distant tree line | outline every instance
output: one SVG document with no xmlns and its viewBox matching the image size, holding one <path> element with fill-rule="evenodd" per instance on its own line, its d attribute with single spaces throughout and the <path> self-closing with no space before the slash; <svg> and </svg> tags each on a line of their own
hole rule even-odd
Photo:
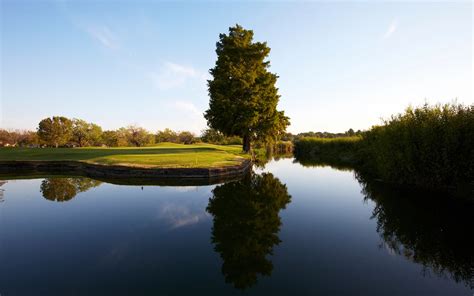
<svg viewBox="0 0 474 296">
<path fill-rule="evenodd" d="M 323 131 L 325 132 L 314 132 L 312 131 L 308 132 L 304 132 L 296 134 L 288 133 L 284 133 L 281 138 L 282 141 L 290 141 L 295 142 L 303 138 L 336 138 L 351 137 L 358 136 L 362 135 L 363 131 L 359 130 L 355 131 L 351 128 L 345 132 L 341 133 L 334 133 Z"/>
<path fill-rule="evenodd" d="M 21 147 L 79 147 L 98 146 L 117 147 L 126 146 L 139 147 L 164 142 L 187 144 L 191 144 L 202 140 L 190 131 L 174 131 L 169 128 L 153 133 L 139 126 L 132 125 L 114 130 L 104 130 L 99 125 L 80 119 L 71 119 L 61 116 L 53 116 L 41 120 L 38 125 L 37 131 L 0 129 L 0 147 L 16 146 Z"/>
<path fill-rule="evenodd" d="M 12 130 L 0 129 L 0 147 L 17 146 L 24 147 L 32 145 L 38 145 L 39 141 L 38 137 L 36 132 L 32 131 L 24 130 Z"/>
<path fill-rule="evenodd" d="M 227 136 L 217 130 L 212 128 L 208 128 L 202 131 L 200 136 L 197 136 L 193 133 L 189 131 L 174 131 L 168 128 L 152 133 L 141 127 L 132 125 L 114 130 L 104 130 L 97 124 L 88 122 L 81 119 L 71 119 L 61 116 L 54 116 L 40 121 L 38 125 L 37 131 L 23 130 L 12 130 L 0 129 L 0 147 L 16 146 L 21 147 L 37 147 L 41 146 L 54 147 L 85 147 L 96 146 L 119 147 L 133 146 L 137 147 L 166 142 L 186 144 L 190 144 L 198 142 L 202 142 L 220 145 L 242 145 L 243 141 L 242 137 L 236 136 Z M 289 133 L 285 133 L 281 136 L 281 140 L 274 144 L 279 144 L 287 142 L 294 142 L 300 139 L 309 137 L 326 138 L 335 138 L 359 135 L 363 132 L 359 130 L 355 132 L 351 129 L 343 133 L 317 132 L 307 132 L 295 134 Z M 256 147 L 261 147 L 266 144 L 256 142 Z"/>
</svg>

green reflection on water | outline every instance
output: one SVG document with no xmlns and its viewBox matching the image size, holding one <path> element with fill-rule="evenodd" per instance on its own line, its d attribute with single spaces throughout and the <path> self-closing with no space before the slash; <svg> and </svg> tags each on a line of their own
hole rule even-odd
<svg viewBox="0 0 474 296">
<path fill-rule="evenodd" d="M 291 199 L 286 186 L 270 173 L 250 174 L 240 181 L 227 183 L 216 187 L 213 191 L 206 211 L 213 215 L 212 241 L 215 251 L 219 253 L 223 261 L 222 270 L 226 282 L 231 283 L 238 289 L 244 289 L 256 284 L 258 275 L 270 276 L 273 269 L 273 263 L 266 257 L 273 254 L 273 247 L 281 242 L 278 236 L 281 224 L 279 214 L 280 210 L 284 209 Z"/>
</svg>

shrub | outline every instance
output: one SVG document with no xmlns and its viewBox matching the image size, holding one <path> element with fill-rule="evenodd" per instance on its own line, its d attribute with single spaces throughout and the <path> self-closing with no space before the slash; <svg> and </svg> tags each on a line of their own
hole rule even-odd
<svg viewBox="0 0 474 296">
<path fill-rule="evenodd" d="M 224 135 L 220 132 L 214 129 L 209 128 L 203 131 L 202 132 L 201 137 L 200 137 L 203 142 L 208 143 L 222 145 L 242 145 L 242 138 L 237 136 L 226 136 Z"/>
<path fill-rule="evenodd" d="M 391 182 L 419 185 L 425 187 L 450 187 L 474 182 L 474 105 L 467 106 L 452 104 L 430 106 L 426 105 L 420 107 L 406 109 L 405 113 L 394 116 L 383 125 L 375 127 L 363 134 L 359 154 L 359 167 L 365 172 Z"/>
<path fill-rule="evenodd" d="M 322 138 L 303 138 L 295 142 L 294 152 L 297 159 L 305 161 L 311 160 L 337 164 L 340 165 L 353 165 L 356 161 L 357 148 L 361 138 L 359 137 Z"/>
<path fill-rule="evenodd" d="M 389 182 L 412 185 L 429 188 L 458 189 L 474 185 L 474 105 L 466 106 L 455 104 L 438 105 L 430 106 L 426 104 L 424 106 L 406 109 L 404 113 L 393 116 L 382 125 L 373 127 L 368 131 L 362 133 L 361 137 L 337 138 L 332 139 L 312 138 L 304 138 L 295 142 L 295 156 L 300 160 L 311 160 L 348 165 L 353 165 L 355 169 L 367 176 L 380 179 Z"/>
<path fill-rule="evenodd" d="M 168 128 L 167 128 L 162 131 L 158 131 L 155 137 L 156 144 L 157 143 L 166 142 L 178 143 L 179 142 L 179 138 L 177 133 L 174 131 Z"/>
<path fill-rule="evenodd" d="M 187 144 L 191 144 L 195 142 L 195 138 L 194 134 L 188 131 L 183 131 L 178 134 L 179 143 Z"/>
</svg>

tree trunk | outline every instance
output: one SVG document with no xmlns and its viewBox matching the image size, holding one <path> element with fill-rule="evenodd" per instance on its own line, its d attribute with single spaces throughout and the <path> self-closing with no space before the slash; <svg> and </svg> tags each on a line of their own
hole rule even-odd
<svg viewBox="0 0 474 296">
<path fill-rule="evenodd" d="M 243 140 L 243 150 L 245 153 L 249 153 L 251 149 L 250 137 L 248 135 L 244 135 Z"/>
</svg>

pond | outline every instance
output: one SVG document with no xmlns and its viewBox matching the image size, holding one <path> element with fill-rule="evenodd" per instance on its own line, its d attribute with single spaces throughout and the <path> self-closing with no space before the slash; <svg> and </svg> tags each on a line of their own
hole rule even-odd
<svg viewBox="0 0 474 296">
<path fill-rule="evenodd" d="M 472 295 L 474 290 L 474 204 L 434 194 L 391 188 L 387 185 L 359 181 L 353 171 L 318 166 L 306 167 L 290 159 L 273 160 L 240 180 L 215 185 L 195 186 L 117 185 L 80 177 L 49 178 L 5 180 L 0 182 L 0 295 L 313 295 Z"/>
</svg>

